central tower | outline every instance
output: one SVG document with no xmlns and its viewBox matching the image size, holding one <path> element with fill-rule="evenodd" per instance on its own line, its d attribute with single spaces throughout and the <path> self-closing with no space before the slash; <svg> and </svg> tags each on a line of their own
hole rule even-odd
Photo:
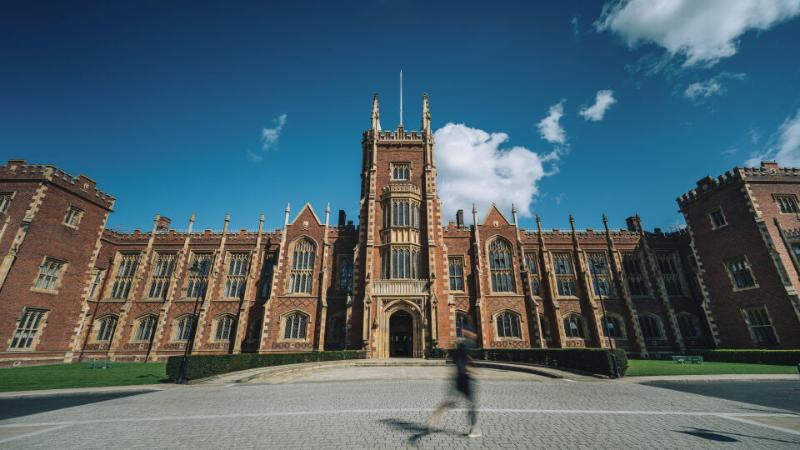
<svg viewBox="0 0 800 450">
<path fill-rule="evenodd" d="M 438 299 L 444 298 L 442 277 L 443 269 L 441 210 L 436 190 L 436 169 L 433 156 L 434 144 L 430 126 L 429 100 L 427 94 L 423 95 L 422 110 L 422 125 L 420 131 L 406 131 L 401 124 L 393 131 L 381 131 L 377 93 L 373 98 L 371 128 L 363 133 L 362 153 L 359 242 L 356 257 L 358 291 L 354 300 L 353 335 L 358 334 L 354 327 L 360 319 L 362 325 L 360 338 L 370 357 L 383 358 L 393 356 L 423 357 L 433 348 L 440 346 L 439 337 L 444 330 L 439 330 Z M 363 316 L 355 317 L 357 311 Z"/>
</svg>

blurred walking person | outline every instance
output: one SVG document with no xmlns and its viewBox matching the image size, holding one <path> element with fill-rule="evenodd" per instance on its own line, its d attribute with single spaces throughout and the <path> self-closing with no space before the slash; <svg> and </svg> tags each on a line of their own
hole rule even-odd
<svg viewBox="0 0 800 450">
<path fill-rule="evenodd" d="M 459 340 L 455 349 L 452 354 L 454 364 L 456 368 L 454 382 L 444 401 L 439 404 L 426 422 L 427 428 L 429 432 L 435 428 L 443 414 L 449 409 L 455 407 L 461 398 L 467 403 L 470 430 L 467 435 L 471 438 L 477 438 L 483 436 L 477 424 L 477 404 L 474 392 L 474 386 L 469 367 L 473 362 L 469 354 L 469 350 L 476 347 L 476 333 L 465 325 L 463 329 L 463 337 Z"/>
</svg>

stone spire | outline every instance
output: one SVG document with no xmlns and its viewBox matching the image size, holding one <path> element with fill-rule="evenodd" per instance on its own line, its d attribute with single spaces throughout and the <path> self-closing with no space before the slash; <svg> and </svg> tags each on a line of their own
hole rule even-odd
<svg viewBox="0 0 800 450">
<path fill-rule="evenodd" d="M 371 121 L 371 129 L 375 132 L 381 131 L 380 121 L 379 119 L 380 115 L 379 110 L 378 93 L 373 94 L 373 99 Z"/>
<path fill-rule="evenodd" d="M 424 134 L 430 132 L 430 117 L 429 98 L 428 94 L 424 92 L 423 96 L 422 113 L 422 123 L 421 130 Z"/>
</svg>

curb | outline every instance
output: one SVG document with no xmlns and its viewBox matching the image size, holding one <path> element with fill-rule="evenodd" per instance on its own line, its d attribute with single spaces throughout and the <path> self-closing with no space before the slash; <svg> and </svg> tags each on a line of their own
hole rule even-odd
<svg viewBox="0 0 800 450">
<path fill-rule="evenodd" d="M 730 382 L 753 381 L 800 381 L 800 376 L 789 374 L 720 374 L 716 375 L 679 375 L 645 376 L 625 377 L 617 380 L 623 382 L 642 384 L 647 383 L 670 382 Z"/>
<path fill-rule="evenodd" d="M 476 367 L 496 369 L 503 370 L 520 372 L 533 374 L 555 379 L 561 379 L 565 378 L 563 375 L 534 366 L 519 364 L 513 364 L 491 361 L 473 360 L 473 365 Z"/>
<path fill-rule="evenodd" d="M 171 383 L 162 383 L 160 384 L 132 385 L 128 386 L 117 386 L 97 387 L 75 388 L 51 389 L 22 391 L 0 392 L 0 399 L 5 399 L 29 397 L 41 397 L 61 395 L 98 394 L 111 393 L 138 392 L 144 393 L 149 392 L 161 391 L 174 388 L 178 385 Z"/>
</svg>

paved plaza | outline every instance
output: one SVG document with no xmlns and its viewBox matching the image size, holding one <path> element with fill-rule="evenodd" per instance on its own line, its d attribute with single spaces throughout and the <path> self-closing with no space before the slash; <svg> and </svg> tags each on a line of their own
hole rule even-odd
<svg viewBox="0 0 800 450">
<path fill-rule="evenodd" d="M 464 409 L 449 411 L 435 433 L 424 433 L 424 420 L 447 390 L 450 367 L 334 367 L 242 383 L 182 386 L 151 392 L 112 392 L 51 397 L 8 397 L 0 399 L 0 448 L 192 448 L 403 448 L 416 446 L 426 448 L 724 448 L 800 448 L 800 381 L 710 382 L 640 384 L 622 381 L 547 378 L 523 373 L 478 368 L 480 408 L 479 419 L 484 437 L 471 439 L 464 436 L 467 426 Z"/>
</svg>

